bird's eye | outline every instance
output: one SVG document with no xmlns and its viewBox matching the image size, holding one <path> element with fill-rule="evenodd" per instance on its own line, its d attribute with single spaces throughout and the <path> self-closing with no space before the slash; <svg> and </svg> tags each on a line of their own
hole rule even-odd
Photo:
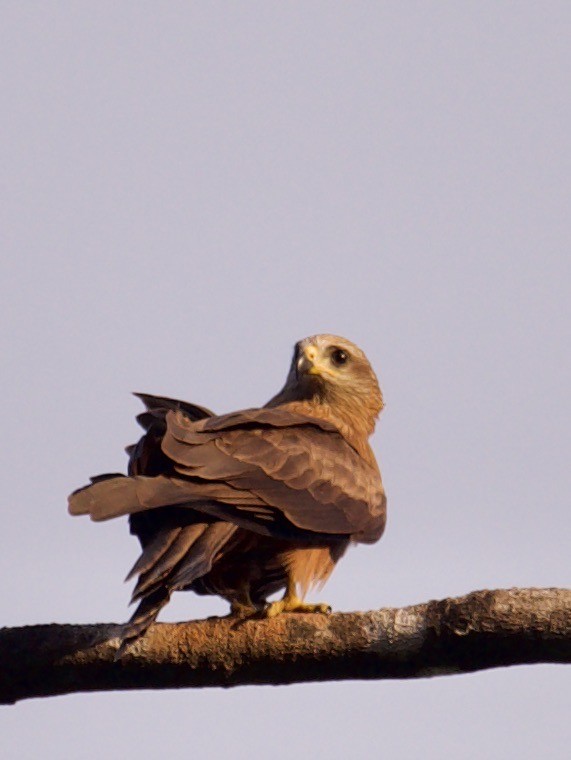
<svg viewBox="0 0 571 760">
<path fill-rule="evenodd" d="M 349 359 L 349 354 L 345 350 L 338 348 L 334 348 L 331 353 L 330 357 L 333 364 L 338 367 L 345 365 Z"/>
</svg>

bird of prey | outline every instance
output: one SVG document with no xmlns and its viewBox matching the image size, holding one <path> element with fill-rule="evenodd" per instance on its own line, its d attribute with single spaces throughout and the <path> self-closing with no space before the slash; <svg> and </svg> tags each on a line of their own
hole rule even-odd
<svg viewBox="0 0 571 760">
<path fill-rule="evenodd" d="M 351 542 L 375 543 L 383 533 L 386 519 L 386 500 L 378 466 L 368 441 L 384 403 L 375 373 L 362 350 L 344 338 L 322 333 L 297 342 L 284 388 L 264 406 L 218 416 L 203 407 L 171 399 L 136 393 L 147 408 L 137 419 L 146 433 L 129 449 L 128 476 L 113 474 L 93 477 L 91 484 L 71 494 L 68 507 L 72 515 L 89 514 L 95 522 L 128 514 L 131 532 L 139 538 L 143 551 L 127 577 L 139 576 L 131 600 L 140 602 L 129 622 L 123 627 L 121 652 L 150 626 L 175 590 L 192 590 L 197 593 L 219 595 L 230 602 L 232 614 L 274 616 L 284 612 L 329 612 L 328 605 L 303 602 L 309 588 L 323 584 Z M 286 589 L 280 601 L 267 602 L 272 593 Z"/>
</svg>

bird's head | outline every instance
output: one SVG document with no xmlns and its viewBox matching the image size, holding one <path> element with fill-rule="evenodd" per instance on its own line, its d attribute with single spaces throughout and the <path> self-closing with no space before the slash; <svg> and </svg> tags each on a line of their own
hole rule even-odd
<svg viewBox="0 0 571 760">
<path fill-rule="evenodd" d="M 352 342 L 342 337 L 328 334 L 319 334 L 302 339 L 296 344 L 292 361 L 285 386 L 274 402 L 308 401 L 328 407 L 332 413 L 341 415 L 346 419 L 353 419 L 370 434 L 374 430 L 375 421 L 383 407 L 383 399 L 376 376 L 364 352 Z"/>
</svg>

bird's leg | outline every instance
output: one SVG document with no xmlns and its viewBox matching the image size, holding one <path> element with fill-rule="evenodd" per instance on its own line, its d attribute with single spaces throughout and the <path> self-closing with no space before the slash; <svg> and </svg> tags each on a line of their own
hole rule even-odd
<svg viewBox="0 0 571 760">
<path fill-rule="evenodd" d="M 272 618 L 284 612 L 313 613 L 319 613 L 326 614 L 331 612 L 331 607 L 325 603 L 317 603 L 313 604 L 304 602 L 297 596 L 295 583 L 289 578 L 284 596 L 281 600 L 267 604 L 263 615 L 268 618 Z"/>
<path fill-rule="evenodd" d="M 231 608 L 230 613 L 230 617 L 243 618 L 248 618 L 258 613 L 259 607 L 255 605 L 250 596 L 250 590 L 249 583 L 243 582 L 235 592 L 230 600 Z"/>
</svg>

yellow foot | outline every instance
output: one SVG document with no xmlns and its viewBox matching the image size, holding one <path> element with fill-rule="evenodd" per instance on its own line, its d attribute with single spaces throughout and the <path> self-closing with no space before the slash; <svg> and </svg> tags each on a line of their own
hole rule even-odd
<svg viewBox="0 0 571 760">
<path fill-rule="evenodd" d="M 296 596 L 286 596 L 281 600 L 268 604 L 263 613 L 264 617 L 269 618 L 275 617 L 283 612 L 310 613 L 316 613 L 327 614 L 331 613 L 331 607 L 325 603 L 314 603 L 316 604 L 305 603 Z"/>
</svg>

